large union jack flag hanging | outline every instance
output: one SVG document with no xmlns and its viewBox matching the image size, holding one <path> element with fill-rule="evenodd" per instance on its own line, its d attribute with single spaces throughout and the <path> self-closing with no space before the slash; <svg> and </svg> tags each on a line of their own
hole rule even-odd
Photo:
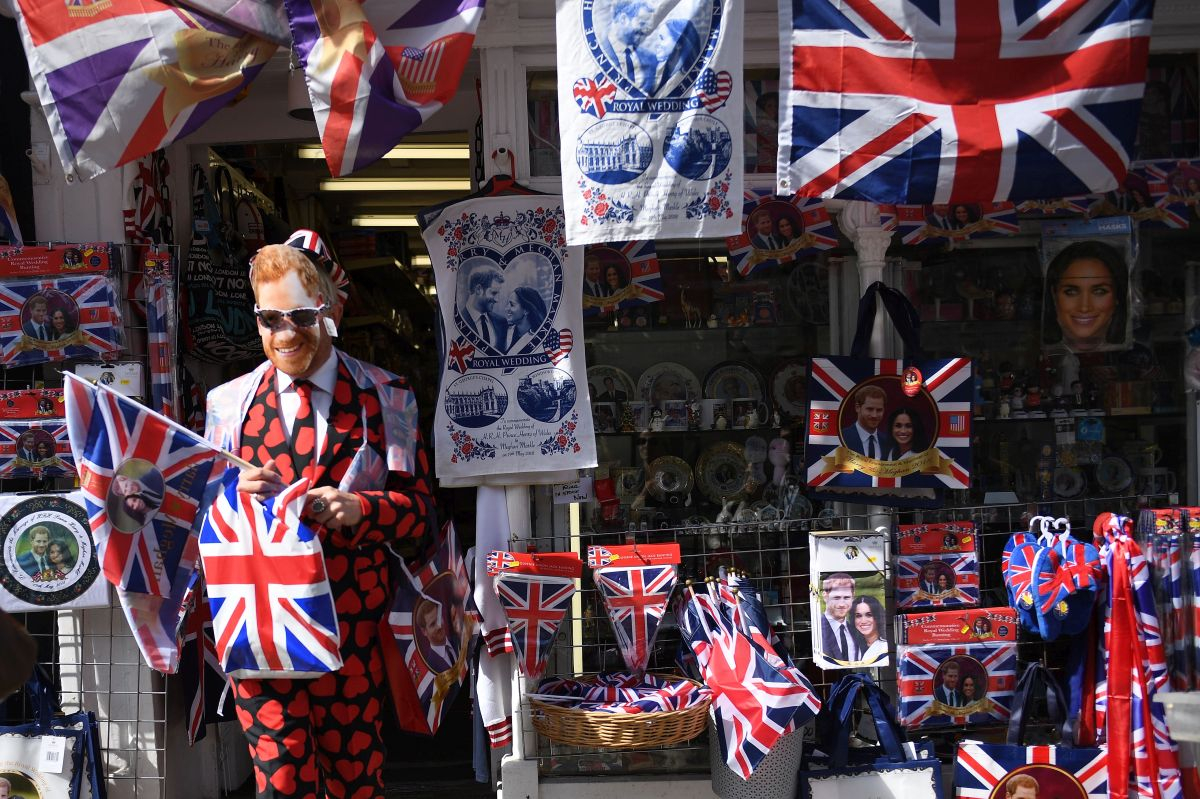
<svg viewBox="0 0 1200 799">
<path fill-rule="evenodd" d="M 513 646 L 522 675 L 534 679 L 540 678 L 544 672 L 550 653 L 576 589 L 574 578 L 507 572 L 501 572 L 494 577 L 495 590 L 507 619 Z"/>
<path fill-rule="evenodd" d="M 347 175 L 376 161 L 442 107 L 454 95 L 472 48 L 475 32 L 483 12 L 484 0 L 407 0 L 397 3 L 386 0 L 285 0 L 294 41 L 294 51 L 304 70 L 329 170 L 336 176 Z"/>
<path fill-rule="evenodd" d="M 812 359 L 808 386 L 809 424 L 805 451 L 808 486 L 895 488 L 968 488 L 971 461 L 970 428 L 973 395 L 972 362 L 962 358 L 916 361 L 916 385 L 911 382 L 913 374 L 901 360 L 836 357 Z M 875 457 L 869 457 L 855 431 L 858 391 L 868 386 L 879 387 L 885 394 Z M 910 450 L 901 453 L 889 430 L 893 415 L 902 409 L 908 410 L 914 427 Z"/>
<path fill-rule="evenodd" d="M 276 46 L 206 15 L 165 0 L 81 0 L 59 3 L 36 0 L 13 0 L 34 83 L 66 173 L 92 177 L 164 147 L 193 131 L 237 96 L 274 53 Z"/>
<path fill-rule="evenodd" d="M 435 735 L 469 671 L 469 657 L 478 623 L 478 613 L 471 598 L 471 587 L 454 526 L 448 523 L 443 529 L 435 554 L 418 570 L 411 572 L 402 561 L 400 565 L 403 574 L 388 616 L 388 627 L 394 640 L 386 640 L 383 647 L 397 650 L 403 662 L 399 664 L 410 676 L 424 724 L 422 728 L 409 731 Z M 384 650 L 391 672 L 391 652 Z M 404 728 L 404 710 L 397 706 Z"/>
<path fill-rule="evenodd" d="M 1006 722 L 1010 716 L 1013 691 L 1015 686 L 1017 653 L 1015 642 L 996 642 L 984 644 L 909 646 L 898 646 L 897 663 L 899 703 L 898 720 L 905 728 L 922 728 Z"/>
<path fill-rule="evenodd" d="M 233 678 L 314 677 L 342 668 L 338 622 L 320 540 L 300 519 L 309 481 L 303 479 L 263 503 L 237 490 L 238 471 L 230 468 L 225 475 L 223 490 L 211 507 L 200 532 L 200 552 L 212 614 L 215 645 L 225 672 Z"/>
<path fill-rule="evenodd" d="M 677 571 L 675 564 L 642 566 L 612 566 L 596 569 L 594 575 L 596 585 L 612 624 L 623 659 L 630 670 L 636 673 L 644 672 L 668 601 L 676 582 Z"/>
<path fill-rule="evenodd" d="M 1049 3 L 1008 0 L 969 3 L 952 0 L 792 0 L 783 4 L 781 40 L 787 44 L 781 78 L 778 184 L 779 193 L 903 203 L 966 202 L 1052 198 L 1113 189 L 1123 177 L 1131 157 L 1148 56 L 1153 0 Z"/>
<path fill-rule="evenodd" d="M 21 366 L 71 358 L 93 358 L 113 353 L 120 349 L 118 326 L 119 317 L 111 285 L 106 277 L 94 275 L 7 281 L 0 286 L 0 362 L 7 366 Z M 45 311 L 37 311 L 41 299 L 45 299 Z M 61 329 L 55 326 L 56 317 L 61 319 Z M 40 323 L 37 315 L 42 314 Z"/>
<path fill-rule="evenodd" d="M 93 385 L 66 372 L 66 403 L 67 425 L 102 569 L 109 582 L 130 592 L 169 598 L 174 592 L 173 581 L 187 545 L 210 498 L 214 468 L 221 456 L 204 439 L 106 387 Z"/>
<path fill-rule="evenodd" d="M 1108 799 L 1108 759 L 1106 750 L 1091 748 L 1073 748 L 1050 746 L 1024 746 L 971 743 L 959 744 L 955 767 L 955 785 L 957 799 L 988 799 L 1009 795 L 1005 788 L 1009 779 L 1018 774 L 1027 775 L 1037 782 L 1039 796 L 1082 797 L 1089 799 Z"/>
</svg>

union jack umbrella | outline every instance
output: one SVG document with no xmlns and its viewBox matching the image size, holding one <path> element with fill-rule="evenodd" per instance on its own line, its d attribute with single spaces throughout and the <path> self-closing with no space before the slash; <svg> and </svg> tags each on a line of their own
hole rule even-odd
<svg viewBox="0 0 1200 799">
<path fill-rule="evenodd" d="M 403 575 L 388 616 L 388 624 L 393 640 L 384 642 L 384 646 L 397 649 L 405 669 L 410 676 L 425 723 L 424 729 L 410 731 L 431 735 L 436 733 L 469 671 L 469 657 L 478 623 L 478 615 L 471 597 L 471 587 L 453 523 L 446 523 L 434 554 L 418 571 L 411 572 L 402 560 L 400 566 Z M 420 614 L 427 603 L 432 603 L 440 617 L 439 622 L 446 634 L 446 645 L 456 657 L 448 662 L 435 661 L 428 638 L 414 626 L 414 612 Z M 391 654 L 385 648 L 385 658 Z"/>
<path fill-rule="evenodd" d="M 223 479 L 223 490 L 209 510 L 200 533 L 200 552 L 212 614 L 216 648 L 225 672 L 233 678 L 314 678 L 341 668 L 340 639 L 337 617 L 320 540 L 300 519 L 309 482 L 304 478 L 263 503 L 237 490 L 238 471 L 230 468 Z"/>
<path fill-rule="evenodd" d="M 92 385 L 70 373 L 65 373 L 67 425 L 102 569 L 109 582 L 130 592 L 171 598 L 175 592 L 174 580 L 185 550 L 216 487 L 214 471 L 221 454 L 195 434 L 106 387 Z"/>
<path fill-rule="evenodd" d="M 1136 127 L 1127 123 L 1144 90 L 1153 0 L 1130 0 L 1121 3 L 925 2 L 921 0 L 865 0 L 848 13 L 839 0 L 791 0 L 780 15 L 785 54 L 781 77 L 778 192 L 889 203 L 945 203 L 1055 198 L 1115 189 L 1129 165 Z"/>
<path fill-rule="evenodd" d="M 119 317 L 111 285 L 105 276 L 81 276 L 5 281 L 0 287 L 0 362 L 7 366 L 21 366 L 71 358 L 94 358 L 118 351 L 120 347 L 118 327 Z M 35 294 L 44 297 L 50 302 L 45 324 L 48 328 L 54 311 L 61 309 L 67 314 L 68 327 L 62 336 L 51 339 L 39 339 L 26 334 L 24 327 L 32 318 L 21 311 Z"/>
<path fill-rule="evenodd" d="M 897 555 L 897 571 L 895 579 L 896 604 L 897 610 L 958 607 L 975 607 L 979 605 L 979 568 L 976 553 L 970 553 Z M 953 576 L 953 580 L 948 590 L 928 592 L 922 585 L 925 570 L 929 564 L 945 564 L 941 569 L 948 569 Z"/>
<path fill-rule="evenodd" d="M 994 745 L 975 743 L 961 743 L 957 751 L 955 787 L 957 799 L 990 799 L 1005 795 L 1001 785 L 1014 774 L 1025 774 L 1037 780 L 1040 796 L 1083 796 L 1089 799 L 1108 799 L 1108 754 L 1106 750 L 1090 748 L 1076 749 L 1052 746 L 1034 746 Z"/>
<path fill-rule="evenodd" d="M 899 696 L 898 721 L 905 728 L 926 728 L 1002 722 L 1009 718 L 1016 679 L 1017 648 L 1015 642 L 999 642 L 953 645 L 898 646 L 897 654 L 898 692 Z M 953 659 L 960 664 L 960 681 L 971 675 L 984 684 L 977 688 L 977 698 L 960 705 L 947 702 L 940 693 L 943 685 L 938 674 L 942 666 Z"/>
<path fill-rule="evenodd" d="M 495 592 L 504 610 L 514 651 L 522 674 L 533 679 L 541 678 L 576 588 L 575 579 L 547 575 L 514 573 L 502 571 L 494 577 Z"/>
<path fill-rule="evenodd" d="M 742 216 L 742 233 L 726 238 L 731 267 L 744 277 L 761 268 L 795 262 L 800 256 L 836 247 L 838 243 L 837 230 L 823 201 L 800 196 L 780 196 L 768 189 L 745 189 Z M 757 231 L 750 224 L 760 209 L 772 218 L 772 236 L 779 238 L 775 246 L 764 248 L 754 245 L 752 239 Z M 779 230 L 779 220 L 785 217 L 792 224 L 793 232 L 786 242 L 781 239 L 783 235 Z"/>
<path fill-rule="evenodd" d="M 34 84 L 66 173 L 89 178 L 164 147 L 191 132 L 238 95 L 273 55 L 276 46 L 215 19 L 165 0 L 82 0 L 66 3 L 48 3 L 37 0 L 15 0 L 17 17 Z"/>
<path fill-rule="evenodd" d="M 894 381 L 897 399 L 888 399 L 893 404 L 899 400 L 899 383 L 906 368 L 905 361 L 893 359 L 873 359 L 836 356 L 812 359 L 808 385 L 809 421 L 805 454 L 808 485 L 856 488 L 937 487 L 968 488 L 970 483 L 971 452 L 970 421 L 973 397 L 972 362 L 963 358 L 917 361 L 914 366 L 925 376 L 920 396 L 913 398 L 914 407 L 936 407 L 936 415 L 925 422 L 936 427 L 928 431 L 929 447 L 908 461 L 879 461 L 876 475 L 857 470 L 851 453 L 842 440 L 842 429 L 854 423 L 853 392 L 867 380 L 882 386 Z"/>
<path fill-rule="evenodd" d="M 333 176 L 343 176 L 375 162 L 444 105 L 454 95 L 472 49 L 475 32 L 483 12 L 484 0 L 414 0 L 401 4 L 347 0 L 284 0 L 294 40 L 294 51 L 305 74 L 327 162 Z"/>
<path fill-rule="evenodd" d="M 585 249 L 585 263 L 591 256 L 598 257 L 602 265 L 628 264 L 629 282 L 609 296 L 595 296 L 585 293 L 583 297 L 583 311 L 585 318 L 594 317 L 603 313 L 609 313 L 616 309 L 629 308 L 644 304 L 662 301 L 665 297 L 655 243 L 651 241 L 629 241 L 587 245 Z"/>
<path fill-rule="evenodd" d="M 655 638 L 676 582 L 677 568 L 674 564 L 642 566 L 607 566 L 594 570 L 595 582 L 613 627 L 623 660 L 630 671 L 641 674 L 646 670 Z"/>
<path fill-rule="evenodd" d="M 147 338 L 152 406 L 158 412 L 170 418 L 176 418 L 177 408 L 173 347 L 176 319 L 174 297 L 171 289 L 170 268 L 170 258 L 165 254 L 154 254 L 145 261 L 146 277 L 145 281 L 146 299 Z"/>
<path fill-rule="evenodd" d="M 781 737 L 814 717 L 821 704 L 811 691 L 790 681 L 771 665 L 750 639 L 725 623 L 710 596 L 698 593 L 688 588 L 680 607 L 680 626 L 684 639 L 695 654 L 705 682 L 713 693 L 713 707 L 722 755 L 726 764 L 744 779 L 748 779 Z"/>
<path fill-rule="evenodd" d="M 49 419 L 44 421 L 34 422 L 11 421 L 0 424 L 0 478 L 29 477 L 53 477 L 74 475 L 76 468 L 65 419 Z M 30 431 L 42 431 L 33 433 L 33 444 L 35 455 L 33 459 L 25 457 L 22 451 L 21 440 L 30 436 Z M 35 453 L 38 440 L 53 443 L 49 459 L 39 459 Z"/>
<path fill-rule="evenodd" d="M 897 228 L 904 244 L 942 243 L 947 240 L 954 241 L 1011 236 L 1020 232 L 1015 206 L 1010 202 L 976 203 L 967 206 L 972 219 L 953 228 L 942 227 L 929 223 L 930 206 L 921 205 L 897 205 Z"/>
<path fill-rule="evenodd" d="M 181 642 L 182 646 L 178 674 L 188 706 L 187 717 L 187 731 L 189 744 L 193 745 L 206 736 L 207 725 L 229 719 L 222 712 L 229 681 L 222 668 L 214 643 L 211 613 L 202 584 L 193 588 L 185 605 L 188 609 L 182 630 Z"/>
</svg>

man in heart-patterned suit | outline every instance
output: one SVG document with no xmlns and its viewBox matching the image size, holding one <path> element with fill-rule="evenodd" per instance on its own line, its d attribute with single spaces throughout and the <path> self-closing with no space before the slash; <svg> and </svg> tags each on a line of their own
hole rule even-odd
<svg viewBox="0 0 1200 799">
<path fill-rule="evenodd" d="M 238 715 L 251 749 L 259 797 L 382 799 L 385 752 L 380 731 L 386 696 L 384 665 L 377 641 L 377 627 L 388 608 L 391 583 L 387 544 L 394 539 L 420 536 L 435 526 L 429 462 L 418 431 L 416 401 L 405 380 L 333 349 L 332 336 L 341 317 L 335 290 L 317 255 L 283 244 L 260 249 L 251 270 L 259 329 L 268 361 L 250 373 L 214 389 L 208 397 L 207 437 L 257 466 L 241 473 L 238 489 L 264 499 L 304 476 L 310 480 L 303 518 L 320 535 L 339 620 L 343 668 L 314 680 L 244 679 L 233 681 Z"/>
</svg>

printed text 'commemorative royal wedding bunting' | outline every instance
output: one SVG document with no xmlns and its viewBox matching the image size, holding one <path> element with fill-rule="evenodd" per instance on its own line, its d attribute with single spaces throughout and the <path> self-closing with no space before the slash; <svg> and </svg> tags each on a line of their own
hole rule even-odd
<svg viewBox="0 0 1200 799">
<path fill-rule="evenodd" d="M 442 482 L 471 483 L 488 476 L 513 475 L 512 483 L 528 484 L 537 474 L 596 466 L 596 455 L 582 341 L 582 272 L 579 249 L 566 247 L 561 198 L 543 195 L 476 198 L 445 208 L 423 233 L 435 270 L 446 350 L 434 431 L 437 472 Z"/>
<path fill-rule="evenodd" d="M 575 244 L 677 237 L 719 237 L 737 233 L 742 192 L 742 4 L 731 0 L 557 0 L 558 81 L 562 172 L 569 240 Z"/>
</svg>

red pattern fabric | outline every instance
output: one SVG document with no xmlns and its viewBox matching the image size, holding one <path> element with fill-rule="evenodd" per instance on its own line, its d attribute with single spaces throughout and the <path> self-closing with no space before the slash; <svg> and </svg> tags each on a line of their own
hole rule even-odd
<svg viewBox="0 0 1200 799">
<path fill-rule="evenodd" d="M 414 473 L 389 472 L 385 488 L 358 493 L 365 515 L 354 529 L 322 532 L 324 553 L 339 619 L 344 667 L 316 680 L 240 680 L 234 684 L 238 713 L 255 767 L 258 796 L 279 799 L 294 797 L 383 798 L 382 767 L 386 757 L 380 731 L 386 693 L 384 668 L 376 630 L 390 603 L 390 561 L 384 543 L 395 539 L 424 535 L 434 524 L 428 451 L 416 441 Z M 311 472 L 314 486 L 338 486 L 363 441 L 383 456 L 383 420 L 377 392 L 357 388 L 341 363 L 329 416 L 325 445 Z M 259 465 L 273 459 L 285 483 L 297 479 L 296 463 L 304 449 L 298 446 L 295 458 L 279 412 L 275 368 L 267 369 L 243 422 L 240 455 Z"/>
</svg>

